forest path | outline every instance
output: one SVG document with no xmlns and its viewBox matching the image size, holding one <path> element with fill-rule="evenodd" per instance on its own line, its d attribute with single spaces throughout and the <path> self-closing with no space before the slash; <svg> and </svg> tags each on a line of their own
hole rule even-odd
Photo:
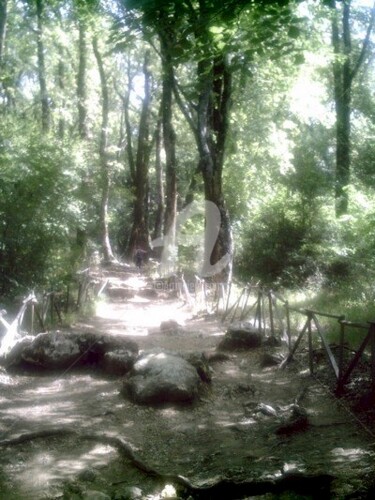
<svg viewBox="0 0 375 500">
<path fill-rule="evenodd" d="M 142 473 L 120 455 L 116 448 L 107 443 L 87 441 L 79 438 L 79 434 L 88 432 L 121 437 L 127 441 L 141 460 L 164 474 L 181 474 L 197 484 L 211 485 L 219 482 L 228 488 L 224 495 L 207 494 L 198 498 L 250 498 L 251 487 L 240 496 L 233 485 L 246 481 L 270 480 L 272 484 L 281 479 L 291 480 L 279 493 L 263 491 L 259 498 L 367 498 L 369 485 L 373 480 L 375 466 L 374 439 L 358 423 L 353 415 L 298 363 L 292 364 L 284 372 L 274 368 L 262 368 L 264 348 L 231 353 L 227 359 L 213 363 L 213 381 L 204 390 L 198 402 L 191 406 L 154 408 L 135 405 L 120 394 L 121 380 L 86 371 L 39 375 L 1 373 L 0 426 L 2 440 L 33 432 L 43 432 L 49 429 L 74 429 L 78 436 L 64 435 L 31 439 L 19 444 L 3 447 L 0 460 L 0 499 L 21 499 L 62 498 L 67 499 L 130 498 L 129 487 L 142 489 L 140 498 L 159 499 L 172 489 L 149 475 Z M 176 351 L 198 351 L 213 354 L 226 328 L 214 317 L 194 316 L 190 307 L 164 292 L 150 292 L 150 285 L 145 278 L 130 273 L 128 277 L 114 275 L 113 288 L 121 288 L 124 281 L 130 280 L 135 293 L 128 299 L 106 299 L 100 302 L 95 317 L 82 319 L 73 326 L 74 330 L 90 330 L 124 335 L 136 341 L 141 349 L 161 348 Z M 308 416 L 309 425 L 291 432 L 280 433 L 280 426 L 288 422 L 296 397 Z M 171 319 L 178 321 L 184 327 L 174 335 L 160 330 L 160 323 Z M 331 487 L 324 484 L 328 473 L 333 479 Z"/>
</svg>

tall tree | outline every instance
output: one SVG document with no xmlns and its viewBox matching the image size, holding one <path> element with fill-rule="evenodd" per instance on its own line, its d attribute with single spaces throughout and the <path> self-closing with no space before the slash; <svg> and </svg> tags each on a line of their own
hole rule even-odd
<svg viewBox="0 0 375 500">
<path fill-rule="evenodd" d="M 155 218 L 154 229 L 152 237 L 155 239 L 162 237 L 163 231 L 164 200 L 163 166 L 161 158 L 161 119 L 159 116 L 157 123 L 155 131 L 155 201 L 156 205 Z"/>
<path fill-rule="evenodd" d="M 79 36 L 78 45 L 79 62 L 78 66 L 77 83 L 78 114 L 78 130 L 79 136 L 83 139 L 87 139 L 88 134 L 87 121 L 87 88 L 86 84 L 87 72 L 87 42 L 86 38 L 87 24 L 83 7 L 78 3 L 77 11 Z"/>
<path fill-rule="evenodd" d="M 173 65 L 172 50 L 175 39 L 176 11 L 172 17 L 168 11 L 161 8 L 159 23 L 159 35 L 161 56 L 162 72 L 161 120 L 162 120 L 163 141 L 165 157 L 166 188 L 165 193 L 166 203 L 164 215 L 164 234 L 168 234 L 173 245 L 175 238 L 176 215 L 177 209 L 177 178 L 176 139 L 176 134 L 173 125 L 173 102 L 174 70 Z"/>
<path fill-rule="evenodd" d="M 6 32 L 7 16 L 7 6 L 8 0 L 0 0 L 0 75 L 1 77 L 2 69 L 3 56 L 5 45 Z"/>
<path fill-rule="evenodd" d="M 109 236 L 108 217 L 108 209 L 110 189 L 110 168 L 108 158 L 108 137 L 109 115 L 109 96 L 107 80 L 107 76 L 105 72 L 102 56 L 99 50 L 97 37 L 93 37 L 93 47 L 94 53 L 97 63 L 100 78 L 102 107 L 102 116 L 99 146 L 99 156 L 101 169 L 102 189 L 101 210 L 100 214 L 101 230 L 102 247 L 104 259 L 107 262 L 114 261 L 114 256 L 112 250 Z"/>
<path fill-rule="evenodd" d="M 151 88 L 151 83 L 150 60 L 151 56 L 150 51 L 146 51 L 143 64 L 144 86 L 144 95 L 143 99 L 138 133 L 137 150 L 135 158 L 135 173 L 133 217 L 133 222 L 128 245 L 128 255 L 132 256 L 137 247 L 147 250 L 149 249 L 148 207 L 148 175 L 150 154 L 152 145 L 149 132 L 150 124 Z"/>
<path fill-rule="evenodd" d="M 50 111 L 49 98 L 47 88 L 47 83 L 45 59 L 44 55 L 45 51 L 43 36 L 44 29 L 44 22 L 43 18 L 44 12 L 44 0 L 35 0 L 37 23 L 36 38 L 37 36 L 37 49 L 38 71 L 38 76 L 40 89 L 41 111 L 41 120 L 43 132 L 48 132 L 50 128 Z"/>
<path fill-rule="evenodd" d="M 369 47 L 370 37 L 373 28 L 375 17 L 375 2 L 372 8 L 365 36 L 359 54 L 352 44 L 351 21 L 351 0 L 346 0 L 338 3 L 334 0 L 328 0 L 328 5 L 332 12 L 332 43 L 335 59 L 333 64 L 334 94 L 336 117 L 336 183 L 335 187 L 336 207 L 336 217 L 347 213 L 349 201 L 348 188 L 350 177 L 351 155 L 351 142 L 350 138 L 351 126 L 351 105 L 353 82 L 367 56 Z"/>
<path fill-rule="evenodd" d="M 195 137 L 199 154 L 199 168 L 204 181 L 204 188 L 206 200 L 215 204 L 220 213 L 220 227 L 211 230 L 218 229 L 218 236 L 212 250 L 212 237 L 207 224 L 206 259 L 206 272 L 212 274 L 215 269 L 221 268 L 224 280 L 230 275 L 230 266 L 223 270 L 224 265 L 229 263 L 232 252 L 232 241 L 229 217 L 224 198 L 222 178 L 229 124 L 229 116 L 232 91 L 232 72 L 239 68 L 239 63 L 249 59 L 259 50 L 264 52 L 264 47 L 271 45 L 274 50 L 277 45 L 276 39 L 278 31 L 291 21 L 289 8 L 282 9 L 290 3 L 286 0 L 271 2 L 253 2 L 249 0 L 189 0 L 162 2 L 155 0 L 121 0 L 131 12 L 141 12 L 141 28 L 139 24 L 140 16 L 129 14 L 131 26 L 141 30 L 149 41 L 154 33 L 160 36 L 162 61 L 168 80 L 175 79 L 172 70 L 183 62 L 195 66 L 195 76 L 189 82 L 187 91 L 181 91 L 181 86 L 173 82 L 174 92 L 177 102 L 188 121 Z M 239 36 L 236 32 L 239 18 L 242 13 L 252 19 Z M 290 48 L 289 42 L 282 39 L 278 45 Z"/>
<path fill-rule="evenodd" d="M 65 90 L 66 90 L 65 85 L 65 66 L 63 57 L 60 57 L 58 62 L 57 69 L 57 83 L 59 91 L 61 96 L 64 96 Z M 60 113 L 58 124 L 58 137 L 63 140 L 65 133 L 65 120 L 63 114 L 64 113 Z M 66 105 L 65 97 L 62 97 L 61 109 L 64 109 Z"/>
</svg>

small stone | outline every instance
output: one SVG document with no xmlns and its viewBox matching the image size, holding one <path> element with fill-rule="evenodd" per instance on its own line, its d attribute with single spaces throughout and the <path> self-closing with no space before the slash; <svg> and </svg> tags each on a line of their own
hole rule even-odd
<svg viewBox="0 0 375 500">
<path fill-rule="evenodd" d="M 255 409 L 255 412 L 259 412 L 267 416 L 271 416 L 276 417 L 278 416 L 276 411 L 272 406 L 262 403 L 259 403 Z"/>
<path fill-rule="evenodd" d="M 89 468 L 90 469 L 85 469 L 83 470 L 79 473 L 78 478 L 82 481 L 92 482 L 96 480 L 97 476 L 97 472 L 93 469 Z"/>
<path fill-rule="evenodd" d="M 176 320 L 167 320 L 169 321 L 165 321 L 161 322 L 160 327 L 160 331 L 163 333 L 170 335 L 177 335 L 181 332 L 181 327 Z"/>
<path fill-rule="evenodd" d="M 220 343 L 218 347 L 219 350 L 240 350 L 256 348 L 261 346 L 262 340 L 262 335 L 253 327 L 246 325 L 242 325 L 240 324 L 229 328 L 223 339 Z"/>
<path fill-rule="evenodd" d="M 284 359 L 282 355 L 280 354 L 276 354 L 264 353 L 260 361 L 261 368 L 265 368 L 279 365 L 283 360 Z"/>
</svg>

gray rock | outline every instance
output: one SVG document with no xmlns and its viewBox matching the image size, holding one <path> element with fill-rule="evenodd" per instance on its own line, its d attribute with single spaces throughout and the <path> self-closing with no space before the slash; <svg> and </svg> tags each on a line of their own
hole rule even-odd
<svg viewBox="0 0 375 500">
<path fill-rule="evenodd" d="M 278 415 L 276 410 L 270 405 L 265 404 L 263 403 L 259 403 L 256 407 L 254 411 L 257 413 L 259 412 L 267 416 L 277 417 Z"/>
<path fill-rule="evenodd" d="M 188 353 L 181 353 L 181 356 L 193 366 L 194 366 L 198 374 L 203 382 L 211 382 L 212 378 L 212 370 L 210 366 L 209 367 L 209 362 L 207 357 L 204 353 L 194 352 Z"/>
<path fill-rule="evenodd" d="M 269 336 L 263 341 L 263 345 L 265 346 L 272 347 L 280 347 L 282 344 L 280 339 L 274 336 Z"/>
<path fill-rule="evenodd" d="M 2 364 L 7 368 L 20 365 L 23 361 L 22 356 L 24 349 L 30 345 L 33 341 L 35 337 L 31 336 L 26 336 L 22 338 L 18 338 L 15 343 L 10 349 L 8 353 L 2 358 Z"/>
<path fill-rule="evenodd" d="M 283 423 L 276 429 L 276 434 L 279 435 L 289 436 L 290 435 L 301 432 L 306 431 L 310 425 L 309 419 L 305 409 L 299 405 L 293 404 L 290 408 L 290 414 L 285 418 Z"/>
<path fill-rule="evenodd" d="M 225 335 L 223 340 L 219 343 L 218 349 L 223 350 L 232 350 L 249 349 L 256 348 L 260 346 L 262 342 L 262 336 L 256 328 L 247 325 L 243 325 L 238 325 L 229 327 Z"/>
<path fill-rule="evenodd" d="M 276 353 L 274 354 L 268 353 L 264 353 L 260 361 L 261 368 L 265 368 L 279 365 L 283 360 L 285 358 L 280 354 Z"/>
<path fill-rule="evenodd" d="M 82 470 L 78 475 L 79 480 L 88 482 L 92 482 L 96 480 L 98 475 L 97 471 L 91 468 L 87 468 L 87 469 Z"/>
<path fill-rule="evenodd" d="M 40 333 L 36 337 L 20 341 L 16 344 L 8 355 L 6 361 L 8 360 L 14 364 L 26 363 L 31 366 L 35 366 L 50 369 L 64 369 L 71 366 L 96 365 L 102 362 L 105 354 L 110 351 L 117 351 L 121 350 L 130 352 L 137 356 L 138 351 L 138 347 L 136 343 L 120 336 L 102 335 L 91 332 L 84 332 L 80 333 L 63 331 Z"/>
<path fill-rule="evenodd" d="M 34 338 L 33 342 L 24 348 L 22 354 L 22 360 L 30 364 L 47 368 L 66 368 L 77 362 L 82 355 L 85 356 L 84 351 L 81 351 L 80 344 L 77 337 L 73 337 L 63 332 L 48 332 L 41 333 Z"/>
<path fill-rule="evenodd" d="M 115 375 L 124 375 L 129 372 L 132 368 L 136 360 L 137 356 L 134 351 L 126 350 L 118 350 L 114 351 L 111 351 L 104 354 L 102 365 L 103 368 L 107 373 Z"/>
<path fill-rule="evenodd" d="M 176 355 L 160 352 L 158 353 L 149 353 L 141 357 L 135 364 L 130 374 L 124 382 L 123 388 L 123 392 L 127 395 L 135 402 L 139 404 L 149 404 L 151 405 L 171 402 L 176 403 L 191 402 L 197 397 L 200 379 L 195 368 L 186 360 Z"/>
<path fill-rule="evenodd" d="M 180 326 L 176 320 L 167 320 L 169 321 L 165 321 L 161 322 L 160 327 L 160 331 L 163 333 L 170 335 L 177 335 L 181 332 L 183 331 L 181 326 Z"/>
</svg>

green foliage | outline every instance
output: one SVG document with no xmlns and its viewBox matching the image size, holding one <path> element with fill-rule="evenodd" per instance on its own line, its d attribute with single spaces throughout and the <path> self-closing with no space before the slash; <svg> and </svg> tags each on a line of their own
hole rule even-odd
<svg viewBox="0 0 375 500">
<path fill-rule="evenodd" d="M 28 133 L 25 129 L 18 130 L 8 122 L 6 127 L 1 127 L 0 135 L 2 139 L 0 146 L 0 230 L 1 278 L 0 289 L 3 294 L 44 283 L 51 284 L 63 278 L 70 266 L 69 260 L 71 236 L 75 228 L 83 224 L 79 220 L 82 214 L 82 207 L 75 195 L 79 172 L 73 169 L 75 159 L 69 147 L 32 131 Z"/>
<path fill-rule="evenodd" d="M 182 99 L 193 121 L 198 108 L 196 70 L 198 62 L 222 53 L 228 54 L 233 80 L 232 108 L 223 175 L 224 193 L 231 217 L 235 240 L 237 273 L 244 281 L 253 278 L 271 286 L 304 287 L 317 308 L 348 313 L 349 318 L 362 320 L 372 312 L 375 261 L 374 148 L 374 71 L 370 63 L 353 88 L 352 132 L 353 136 L 353 163 L 350 193 L 351 206 L 348 214 L 337 221 L 334 216 L 335 132 L 332 111 L 333 97 L 331 75 L 332 56 L 327 48 L 330 26 L 326 10 L 310 2 L 298 11 L 294 3 L 283 0 L 273 2 L 228 0 L 192 1 L 155 0 L 103 2 L 81 0 L 77 2 L 44 2 L 43 29 L 47 85 L 51 116 L 51 132 L 47 137 L 40 134 L 40 101 L 38 80 L 35 9 L 26 8 L 36 2 L 13 2 L 9 12 L 0 79 L 0 293 L 7 294 L 38 285 L 53 286 L 66 278 L 85 257 L 85 246 L 100 250 L 100 230 L 99 221 L 102 182 L 98 158 L 98 142 L 101 124 L 99 79 L 91 47 L 93 32 L 100 41 L 108 81 L 110 114 L 107 146 L 111 185 L 109 208 L 110 233 L 120 256 L 127 244 L 132 218 L 133 193 L 127 152 L 130 142 L 137 143 L 142 95 L 141 60 L 148 44 L 152 45 L 153 104 L 150 136 L 155 129 L 161 92 L 159 50 L 162 37 L 167 41 Z M 178 157 L 178 209 L 182 209 L 186 199 L 199 198 L 203 190 L 201 174 L 197 171 L 198 155 L 194 136 L 176 105 L 173 115 Z M 87 139 L 77 139 L 78 18 L 85 20 L 87 48 Z M 203 231 L 203 221 L 197 217 L 184 226 L 185 243 L 181 244 L 178 257 L 182 269 L 191 270 L 198 251 L 192 239 Z M 309 93 L 313 86 L 303 87 L 297 112 L 290 96 L 297 80 L 302 75 L 302 82 L 318 83 L 322 86 L 320 115 L 309 116 L 310 102 L 316 102 Z M 151 230 L 155 217 L 156 169 L 150 168 L 148 220 Z M 127 97 L 129 102 L 130 141 L 126 138 L 123 110 Z M 358 9 L 356 26 L 364 26 L 368 18 Z M 358 52 L 361 30 L 354 30 L 353 47 Z M 114 18 L 114 29 L 108 29 Z"/>
<path fill-rule="evenodd" d="M 295 286 L 304 283 L 308 277 L 314 274 L 317 270 L 319 255 L 322 251 L 322 234 L 301 218 L 298 206 L 293 206 L 290 198 L 283 201 L 276 200 L 272 205 L 268 204 L 253 217 L 250 225 L 245 231 L 242 251 L 238 258 L 238 263 L 240 274 L 259 280 L 264 284 L 270 286 Z"/>
</svg>

